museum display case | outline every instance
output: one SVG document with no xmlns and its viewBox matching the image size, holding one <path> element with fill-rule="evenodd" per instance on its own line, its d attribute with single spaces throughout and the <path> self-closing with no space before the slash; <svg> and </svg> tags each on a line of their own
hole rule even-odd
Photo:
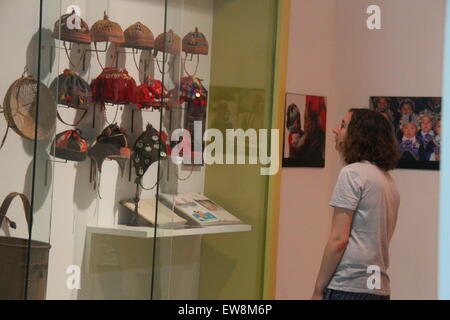
<svg viewBox="0 0 450 320">
<path fill-rule="evenodd" d="M 278 0 L 19 0 L 0 4 L 5 48 L 0 54 L 3 67 L 0 91 L 4 98 L 0 130 L 9 132 L 3 141 L 0 157 L 2 179 L 0 196 L 6 200 L 0 210 L 3 226 L 0 247 L 8 257 L 2 264 L 1 299 L 261 299 L 263 294 L 267 216 L 269 201 L 269 175 L 262 172 L 279 160 L 270 162 L 270 143 L 273 115 L 277 34 Z"/>
</svg>

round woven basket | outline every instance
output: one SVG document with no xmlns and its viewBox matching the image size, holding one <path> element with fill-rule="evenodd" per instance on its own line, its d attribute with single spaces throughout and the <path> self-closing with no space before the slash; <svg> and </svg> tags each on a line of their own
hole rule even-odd
<svg viewBox="0 0 450 320">
<path fill-rule="evenodd" d="M 111 21 L 105 11 L 104 15 L 104 19 L 98 21 L 92 26 L 91 31 L 91 38 L 92 42 L 109 42 L 121 44 L 125 43 L 125 39 L 123 31 L 121 27 L 118 23 Z"/>
<path fill-rule="evenodd" d="M 39 102 L 37 101 L 38 81 L 31 77 L 24 77 L 15 81 L 8 90 L 4 100 L 4 115 L 9 125 L 16 133 L 25 138 L 31 140 L 35 140 L 36 123 L 37 125 L 37 140 L 44 140 L 50 136 L 54 131 L 56 122 L 56 111 L 57 105 L 49 89 L 41 83 L 39 87 Z M 36 119 L 36 114 L 39 106 L 39 119 Z"/>
<path fill-rule="evenodd" d="M 154 36 L 150 29 L 139 21 L 126 29 L 124 33 L 125 39 L 125 43 L 121 46 L 131 48 L 146 50 L 153 49 L 155 43 Z"/>
</svg>

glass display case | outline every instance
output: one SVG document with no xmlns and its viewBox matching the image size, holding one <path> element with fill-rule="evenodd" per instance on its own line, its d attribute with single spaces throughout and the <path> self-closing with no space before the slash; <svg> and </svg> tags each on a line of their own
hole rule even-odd
<svg viewBox="0 0 450 320">
<path fill-rule="evenodd" d="M 29 199 L 30 205 L 13 202 L 3 223 L 0 247 L 11 259 L 3 263 L 2 298 L 27 299 L 261 299 L 263 294 L 267 217 L 270 201 L 269 186 L 270 172 L 276 169 L 272 133 L 277 39 L 278 0 L 18 0 L 0 3 L 3 30 L 15 30 L 3 33 L 5 48 L 0 54 L 3 67 L 0 92 L 5 98 L 2 108 L 5 118 L 0 123 L 1 130 L 10 129 L 0 154 L 2 178 L 0 196 L 8 199 L 0 210 L 0 218 L 16 191 L 21 199 Z M 15 273 L 16 292 L 4 286 L 8 273 Z"/>
</svg>

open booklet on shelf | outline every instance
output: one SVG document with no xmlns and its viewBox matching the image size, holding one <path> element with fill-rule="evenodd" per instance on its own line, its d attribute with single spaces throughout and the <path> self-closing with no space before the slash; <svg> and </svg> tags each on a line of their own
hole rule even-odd
<svg viewBox="0 0 450 320">
<path fill-rule="evenodd" d="M 176 214 L 166 206 L 159 202 L 158 207 L 158 211 L 157 222 L 156 219 L 156 196 L 148 199 L 141 199 L 138 204 L 137 209 L 137 218 L 132 225 L 137 226 L 155 226 L 156 222 L 160 228 L 183 228 L 187 222 L 187 220 L 181 217 Z M 135 204 L 133 200 L 125 200 L 120 202 L 122 205 L 131 211 L 135 212 L 136 210 Z"/>
<path fill-rule="evenodd" d="M 227 211 L 219 205 L 206 197 L 206 196 L 195 193 L 182 193 L 175 195 L 161 193 L 160 195 L 160 201 L 167 206 L 174 209 L 175 212 L 182 217 L 188 220 L 190 224 L 205 226 L 229 224 L 241 224 L 242 221 Z"/>
<path fill-rule="evenodd" d="M 219 225 L 242 224 L 242 221 L 205 196 L 195 193 L 183 193 L 178 195 L 160 194 L 160 201 L 158 205 L 158 217 L 156 222 L 156 197 L 148 199 L 141 199 L 138 204 L 137 213 L 137 220 L 132 224 L 135 226 L 144 226 L 149 225 L 153 226 L 157 223 L 160 228 L 182 228 L 196 226 L 210 226 Z M 136 211 L 134 200 L 125 200 L 120 202 L 125 207 L 131 211 Z"/>
</svg>

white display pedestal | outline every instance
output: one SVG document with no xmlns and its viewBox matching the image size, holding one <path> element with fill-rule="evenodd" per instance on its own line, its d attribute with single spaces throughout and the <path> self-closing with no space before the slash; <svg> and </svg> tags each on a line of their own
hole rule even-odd
<svg viewBox="0 0 450 320">
<path fill-rule="evenodd" d="M 236 225 L 223 225 L 217 226 L 197 227 L 177 229 L 163 229 L 159 228 L 157 231 L 157 237 L 174 237 L 198 235 L 215 234 L 223 233 L 246 232 L 251 231 L 251 225 L 240 224 Z M 155 228 L 151 227 L 137 227 L 121 225 L 116 225 L 118 226 L 105 227 L 87 226 L 87 234 L 101 234 L 130 237 L 141 238 L 154 238 L 155 232 Z"/>
<path fill-rule="evenodd" d="M 86 231 L 85 256 L 84 261 L 85 291 L 79 298 L 100 299 L 133 299 L 145 297 L 150 298 L 151 274 L 153 254 L 153 242 L 155 238 L 155 227 L 135 227 L 118 225 L 108 227 L 88 226 Z M 199 279 L 202 236 L 210 234 L 220 234 L 252 231 L 251 225 L 241 224 L 237 225 L 228 225 L 174 229 L 157 229 L 156 262 L 154 292 L 154 299 L 187 300 L 195 300 L 199 298 Z M 95 253 L 92 248 L 96 246 Z M 138 265 L 146 265 L 139 268 Z M 136 280 L 137 275 L 140 280 Z"/>
</svg>

